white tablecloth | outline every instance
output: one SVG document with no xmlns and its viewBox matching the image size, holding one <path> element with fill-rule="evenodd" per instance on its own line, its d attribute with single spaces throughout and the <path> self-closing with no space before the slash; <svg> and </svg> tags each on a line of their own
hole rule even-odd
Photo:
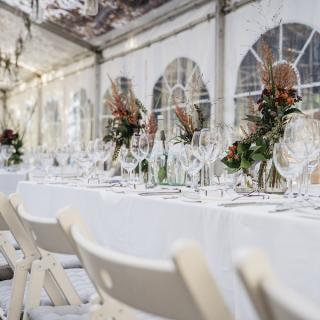
<svg viewBox="0 0 320 320">
<path fill-rule="evenodd" d="M 0 192 L 1 192 L 7 195 L 16 192 L 17 187 L 20 180 L 21 181 L 26 180 L 28 174 L 24 171 L 14 172 L 10 172 L 0 171 Z"/>
<path fill-rule="evenodd" d="M 215 203 L 188 203 L 178 199 L 165 200 L 161 198 L 142 197 L 136 194 L 117 194 L 110 191 L 68 187 L 69 186 L 42 185 L 29 182 L 20 182 L 18 189 L 32 214 L 45 217 L 55 216 L 60 208 L 69 205 L 79 208 L 101 244 L 120 251 L 149 258 L 163 258 L 169 256 L 172 243 L 179 238 L 192 238 L 200 243 L 226 300 L 236 319 L 249 320 L 257 318 L 252 309 L 234 271 L 233 262 L 234 254 L 242 247 L 261 247 L 269 257 L 276 272 L 283 282 L 304 295 L 320 303 L 320 220 L 297 217 L 282 213 L 268 213 L 270 207 L 254 206 L 231 208 L 220 207 Z"/>
</svg>

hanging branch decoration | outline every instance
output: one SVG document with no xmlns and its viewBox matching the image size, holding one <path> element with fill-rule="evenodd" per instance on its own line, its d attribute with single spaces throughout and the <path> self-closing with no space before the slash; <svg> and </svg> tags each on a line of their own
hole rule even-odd
<svg viewBox="0 0 320 320">
<path fill-rule="evenodd" d="M 178 126 L 180 129 L 180 134 L 176 137 L 174 139 L 176 143 L 180 143 L 189 144 L 191 143 L 194 132 L 200 130 L 204 128 L 204 117 L 201 109 L 199 105 L 195 104 L 192 105 L 192 110 L 196 111 L 197 117 L 199 119 L 194 119 L 194 118 L 191 113 L 189 113 L 183 108 L 176 104 L 175 111 L 178 121 Z"/>
<path fill-rule="evenodd" d="M 114 80 L 110 79 L 111 83 L 111 97 L 106 100 L 106 107 L 110 109 L 113 117 L 109 121 L 107 128 L 108 133 L 104 138 L 105 142 L 113 141 L 115 144 L 115 148 L 112 160 L 116 161 L 120 152 L 122 145 L 129 147 L 131 138 L 135 131 L 141 131 L 145 126 L 142 120 L 144 115 L 148 112 L 140 100 L 136 98 L 130 85 L 128 93 L 122 93 L 119 87 Z"/>
<path fill-rule="evenodd" d="M 261 72 L 261 78 L 264 88 L 255 106 L 250 106 L 253 113 L 246 116 L 244 120 L 250 123 L 251 133 L 242 128 L 245 137 L 241 141 L 236 141 L 228 148 L 226 157 L 221 160 L 229 169 L 231 173 L 241 170 L 246 173 L 252 167 L 260 162 L 258 177 L 258 185 L 260 189 L 264 189 L 264 175 L 267 165 L 267 161 L 272 159 L 273 147 L 284 134 L 285 127 L 288 121 L 288 116 L 293 113 L 302 113 L 296 106 L 302 99 L 298 94 L 294 87 L 296 83 L 296 75 L 291 65 L 287 63 L 282 63 L 275 65 L 271 49 L 265 42 L 262 46 L 263 60 L 263 64 Z M 273 165 L 272 177 L 272 181 L 276 182 L 279 176 Z"/>
<path fill-rule="evenodd" d="M 7 53 L 0 49 L 0 73 L 1 77 L 0 88 L 7 90 L 10 86 L 12 82 L 17 82 L 19 74 L 19 60 L 25 48 L 25 44 L 31 37 L 31 26 L 30 19 L 25 14 L 23 17 L 24 25 L 27 30 L 25 37 L 21 35 L 17 38 L 15 46 L 14 55 Z"/>
</svg>

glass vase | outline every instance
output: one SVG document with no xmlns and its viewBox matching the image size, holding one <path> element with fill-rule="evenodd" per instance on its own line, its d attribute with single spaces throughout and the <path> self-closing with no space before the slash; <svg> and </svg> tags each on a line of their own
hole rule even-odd
<svg viewBox="0 0 320 320">
<path fill-rule="evenodd" d="M 255 189 L 253 178 L 251 174 L 246 170 L 242 170 L 238 177 L 237 178 L 234 190 L 238 193 L 249 193 L 254 191 Z"/>
<path fill-rule="evenodd" d="M 264 161 L 260 164 L 258 182 L 258 186 L 259 190 L 266 193 L 277 194 L 284 194 L 287 190 L 287 183 L 285 178 L 281 176 L 279 172 L 277 170 L 272 160 L 267 160 L 269 161 Z"/>
</svg>

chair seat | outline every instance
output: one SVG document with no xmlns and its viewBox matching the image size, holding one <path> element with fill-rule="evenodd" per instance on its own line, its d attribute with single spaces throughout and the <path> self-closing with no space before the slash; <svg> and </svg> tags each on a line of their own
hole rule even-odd
<svg viewBox="0 0 320 320">
<path fill-rule="evenodd" d="M 69 278 L 80 297 L 83 303 L 87 303 L 90 299 L 91 296 L 95 293 L 95 289 L 93 288 L 92 284 L 87 275 L 84 269 L 76 268 L 78 269 L 67 269 L 66 272 Z M 6 280 L 0 282 L 0 307 L 5 315 L 7 315 L 9 307 L 10 299 L 11 294 L 12 280 Z M 43 289 L 41 296 L 41 305 L 47 306 L 52 304 L 49 298 Z"/>
<path fill-rule="evenodd" d="M 80 268 L 82 268 L 81 264 L 79 260 L 76 256 L 72 255 L 57 255 L 58 258 L 62 265 L 65 269 Z M 12 279 L 13 276 L 13 272 L 11 268 L 7 262 L 4 256 L 0 253 L 0 281 Z M 18 259 L 22 257 L 23 255 L 21 251 L 22 250 L 16 250 L 17 257 Z"/>
<path fill-rule="evenodd" d="M 74 306 L 59 306 L 55 307 L 51 306 L 43 306 L 29 310 L 28 315 L 30 320 L 89 320 L 89 306 L 87 303 L 86 305 Z"/>
</svg>

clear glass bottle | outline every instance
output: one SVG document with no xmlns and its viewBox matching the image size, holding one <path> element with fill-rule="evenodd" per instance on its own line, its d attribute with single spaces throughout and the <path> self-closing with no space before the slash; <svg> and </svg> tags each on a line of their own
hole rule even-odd
<svg viewBox="0 0 320 320">
<path fill-rule="evenodd" d="M 154 175 L 155 183 L 161 185 L 165 185 L 168 183 L 167 174 L 167 162 L 168 158 L 166 138 L 164 128 L 163 120 L 163 116 L 159 114 L 158 119 L 158 130 L 156 134 L 152 155 L 154 168 Z"/>
</svg>

